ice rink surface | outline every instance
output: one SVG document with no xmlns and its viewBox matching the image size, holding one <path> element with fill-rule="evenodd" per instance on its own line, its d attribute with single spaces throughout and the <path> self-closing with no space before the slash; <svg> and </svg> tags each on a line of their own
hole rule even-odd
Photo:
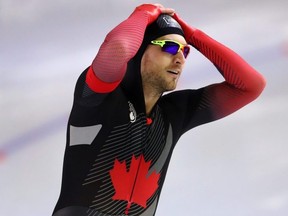
<svg viewBox="0 0 288 216">
<path fill-rule="evenodd" d="M 288 216 L 288 84 L 288 0 L 282 0 L 176 0 L 159 0 L 164 6 L 175 8 L 179 15 L 190 24 L 202 30 L 215 39 L 231 48 L 238 53 L 267 78 L 267 88 L 257 100 L 229 117 L 194 129 L 185 134 L 179 142 L 174 152 L 158 208 L 157 216 L 181 215 L 204 216 Z M 66 124 L 72 103 L 73 89 L 78 75 L 91 63 L 107 33 L 120 22 L 129 16 L 136 6 L 146 2 L 134 0 L 77 1 L 59 0 L 42 1 L 32 0 L 1 0 L 0 5 L 0 138 L 0 216 L 50 216 L 58 198 L 61 184 L 62 166 L 66 132 Z M 211 63 L 194 49 L 189 57 L 178 88 L 196 88 L 223 80 Z"/>
</svg>

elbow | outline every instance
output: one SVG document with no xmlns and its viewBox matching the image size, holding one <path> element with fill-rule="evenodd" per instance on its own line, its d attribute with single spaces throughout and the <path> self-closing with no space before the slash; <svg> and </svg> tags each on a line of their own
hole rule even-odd
<svg viewBox="0 0 288 216">
<path fill-rule="evenodd" d="M 266 86 L 266 78 L 265 80 L 264 76 L 261 75 L 258 82 L 258 90 L 259 94 L 261 94 L 265 88 Z"/>
<path fill-rule="evenodd" d="M 261 94 L 264 90 L 266 86 L 266 80 L 260 73 L 258 79 L 254 82 L 253 86 L 250 87 L 252 87 L 251 92 L 253 92 L 253 94 L 255 98 L 255 100 L 258 96 L 262 95 Z"/>
</svg>

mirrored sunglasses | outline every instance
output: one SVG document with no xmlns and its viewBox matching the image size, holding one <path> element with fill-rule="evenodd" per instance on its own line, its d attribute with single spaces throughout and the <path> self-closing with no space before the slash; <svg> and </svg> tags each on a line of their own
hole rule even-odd
<svg viewBox="0 0 288 216">
<path fill-rule="evenodd" d="M 181 50 L 184 56 L 184 58 L 188 58 L 187 57 L 190 51 L 190 47 L 188 45 L 184 45 L 176 41 L 172 40 L 154 40 L 150 42 L 152 43 L 151 44 L 157 45 L 161 46 L 162 50 L 163 51 L 169 53 L 173 55 L 176 55 Z"/>
</svg>

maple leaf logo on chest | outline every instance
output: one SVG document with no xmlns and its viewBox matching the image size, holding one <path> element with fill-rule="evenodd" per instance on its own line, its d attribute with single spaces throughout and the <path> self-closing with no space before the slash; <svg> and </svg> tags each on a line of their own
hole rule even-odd
<svg viewBox="0 0 288 216">
<path fill-rule="evenodd" d="M 133 154 L 132 158 L 129 171 L 127 171 L 126 161 L 122 162 L 122 163 L 115 159 L 114 164 L 114 168 L 110 171 L 110 175 L 115 191 L 115 195 L 111 198 L 114 200 L 124 200 L 128 202 L 127 207 L 125 213 L 127 215 L 132 203 L 136 203 L 146 209 L 147 204 L 147 200 L 154 194 L 158 187 L 158 181 L 161 174 L 154 172 L 151 175 L 147 176 L 151 161 L 145 162 L 143 155 L 140 155 L 137 160 Z"/>
</svg>

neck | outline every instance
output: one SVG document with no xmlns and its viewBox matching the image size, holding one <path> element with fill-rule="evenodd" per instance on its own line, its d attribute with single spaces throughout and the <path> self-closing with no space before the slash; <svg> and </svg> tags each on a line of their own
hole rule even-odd
<svg viewBox="0 0 288 216">
<path fill-rule="evenodd" d="M 150 90 L 148 89 L 144 89 L 145 109 L 146 107 L 146 115 L 149 116 L 153 108 L 162 94 L 157 92 L 153 91 L 151 87 Z"/>
</svg>

